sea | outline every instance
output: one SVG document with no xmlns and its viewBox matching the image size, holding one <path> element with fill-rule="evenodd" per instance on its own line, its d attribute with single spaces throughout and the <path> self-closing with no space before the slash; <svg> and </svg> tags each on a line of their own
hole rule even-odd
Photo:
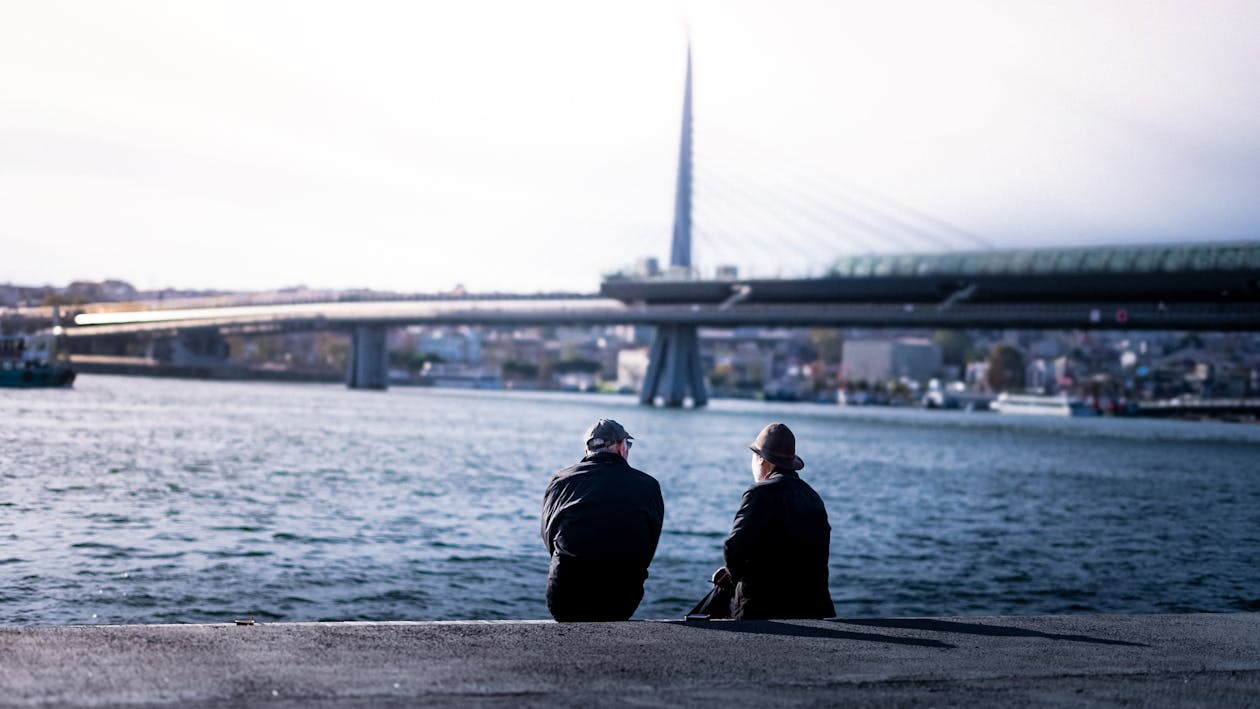
<svg viewBox="0 0 1260 709">
<path fill-rule="evenodd" d="M 1215 422 L 1100 418 L 1057 419 L 989 413 L 718 400 L 696 411 L 642 407 L 630 396 L 395 387 L 386 392 L 349 390 L 339 385 L 200 381 L 81 374 L 71 389 L 0 391 L 0 626 L 157 623 L 525 619 L 549 618 L 543 597 L 548 559 L 540 534 L 540 498 L 552 473 L 581 459 L 583 430 L 600 417 L 616 418 L 636 437 L 629 463 L 659 479 L 666 504 L 664 530 L 636 619 L 681 618 L 706 591 L 743 490 L 751 483 L 747 445 L 768 422 L 786 422 L 796 434 L 805 478 L 825 499 L 831 524 L 830 589 L 841 617 L 1091 613 L 1234 612 L 1260 610 L 1260 425 Z"/>
</svg>

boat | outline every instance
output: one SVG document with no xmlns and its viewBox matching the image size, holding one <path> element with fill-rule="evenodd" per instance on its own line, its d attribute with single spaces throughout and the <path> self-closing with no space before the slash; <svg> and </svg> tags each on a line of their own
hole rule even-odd
<svg viewBox="0 0 1260 709">
<path fill-rule="evenodd" d="M 0 388 L 70 387 L 75 379 L 76 373 L 67 362 L 58 356 L 55 345 L 56 335 L 50 331 L 31 334 L 0 335 Z"/>
<path fill-rule="evenodd" d="M 920 398 L 920 405 L 927 409 L 962 409 L 968 411 L 988 411 L 994 398 L 991 394 L 972 391 L 968 390 L 963 382 L 954 382 L 944 385 L 937 379 L 929 380 L 928 391 Z"/>
<path fill-rule="evenodd" d="M 1069 397 L 1065 394 L 1050 395 L 1032 394 L 1017 394 L 1001 393 L 990 405 L 991 409 L 1003 414 L 1039 415 L 1048 416 L 1093 416 L 1098 413 L 1082 399 Z"/>
</svg>

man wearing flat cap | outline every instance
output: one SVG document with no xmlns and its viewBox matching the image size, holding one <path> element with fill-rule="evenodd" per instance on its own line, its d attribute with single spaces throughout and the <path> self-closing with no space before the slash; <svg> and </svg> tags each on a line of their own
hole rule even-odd
<svg viewBox="0 0 1260 709">
<path fill-rule="evenodd" d="M 798 474 L 805 464 L 797 454 L 794 433 L 783 423 L 772 423 L 764 428 L 749 448 L 752 452 L 751 465 L 754 483 L 744 494 L 729 535 L 724 544 L 724 566 L 714 574 L 713 581 L 720 586 L 734 585 L 729 617 L 738 620 L 781 618 L 822 618 L 835 616 L 835 611 L 829 592 L 829 554 L 830 528 L 823 500 Z"/>
<path fill-rule="evenodd" d="M 630 466 L 627 461 L 634 438 L 613 419 L 600 419 L 584 434 L 586 454 L 578 464 L 555 473 L 545 492 L 541 520 L 542 536 L 551 557 L 546 593 L 547 606 L 557 621 L 620 621 L 629 619 L 641 601 L 649 566 L 655 553 L 663 523 L 664 509 L 660 486 L 653 477 Z"/>
</svg>

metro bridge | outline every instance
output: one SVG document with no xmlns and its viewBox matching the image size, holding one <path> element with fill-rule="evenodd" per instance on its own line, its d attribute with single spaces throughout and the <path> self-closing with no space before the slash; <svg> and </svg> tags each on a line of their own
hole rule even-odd
<svg viewBox="0 0 1260 709">
<path fill-rule="evenodd" d="M 297 331 L 336 330 L 350 333 L 354 342 L 347 380 L 351 387 L 379 388 L 385 385 L 386 329 L 411 325 L 651 325 L 664 334 L 667 345 L 654 348 L 653 361 L 667 362 L 668 337 L 674 342 L 694 340 L 696 327 L 764 327 L 851 326 L 873 328 L 1014 328 L 1260 331 L 1260 242 L 1213 245 L 1020 250 L 929 255 L 865 256 L 839 261 L 832 275 L 815 279 L 692 280 L 609 278 L 598 295 L 432 298 L 409 300 L 305 303 L 80 313 L 62 333 L 69 341 L 127 336 L 173 337 L 205 330 L 228 334 L 266 334 Z M 683 364 L 660 376 L 692 377 Z M 704 402 L 687 383 L 683 395 Z"/>
<path fill-rule="evenodd" d="M 341 330 L 352 334 L 347 383 L 353 388 L 385 388 L 387 328 L 426 324 L 507 325 L 650 325 L 658 328 L 640 401 L 680 407 L 687 398 L 701 406 L 708 400 L 697 339 L 697 327 L 808 326 L 1182 330 L 1260 330 L 1260 242 L 1055 249 L 958 250 L 925 231 L 923 216 L 907 208 L 879 209 L 847 199 L 845 211 L 822 214 L 816 203 L 791 210 L 783 219 L 795 220 L 810 209 L 814 223 L 834 220 L 867 239 L 879 225 L 890 230 L 888 241 L 922 237 L 939 247 L 936 253 L 866 254 L 839 258 L 822 277 L 786 279 L 693 278 L 692 262 L 693 173 L 691 64 L 689 52 L 684 96 L 669 277 L 608 277 L 599 294 L 430 298 L 392 301 L 328 302 L 80 313 L 62 334 L 71 341 L 128 336 L 173 337 L 199 332 L 260 334 L 306 330 Z"/>
<path fill-rule="evenodd" d="M 691 279 L 610 277 L 603 283 L 600 294 L 456 296 L 392 300 L 339 301 L 133 310 L 124 311 L 93 308 L 77 315 L 63 334 L 70 339 L 145 333 L 170 336 L 182 331 L 211 329 L 230 334 L 447 324 L 482 325 L 567 325 L 816 326 L 1177 330 L 1260 331 L 1260 242 L 1230 244 L 991 251 L 987 252 L 854 257 L 840 261 L 830 276 L 806 279 Z"/>
</svg>

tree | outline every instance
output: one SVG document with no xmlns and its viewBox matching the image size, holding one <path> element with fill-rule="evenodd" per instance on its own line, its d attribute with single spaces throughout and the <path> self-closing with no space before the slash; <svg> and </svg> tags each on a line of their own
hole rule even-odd
<svg viewBox="0 0 1260 709">
<path fill-rule="evenodd" d="M 535 364 L 529 362 L 517 360 L 506 360 L 501 367 L 502 375 L 505 380 L 528 380 L 537 379 L 539 375 L 539 367 Z"/>
<path fill-rule="evenodd" d="M 841 361 L 843 342 L 843 337 L 838 329 L 830 328 L 816 328 L 810 330 L 810 338 L 817 353 L 818 360 L 829 365 Z"/>
<path fill-rule="evenodd" d="M 943 363 L 960 366 L 966 365 L 969 356 L 973 351 L 973 344 L 969 335 L 962 330 L 942 329 L 934 332 L 933 341 L 941 348 Z"/>
<path fill-rule="evenodd" d="M 1023 388 L 1025 384 L 1025 365 L 1023 356 L 1017 348 L 1007 344 L 999 344 L 989 352 L 987 380 L 991 391 L 999 392 Z"/>
<path fill-rule="evenodd" d="M 327 366 L 330 371 L 346 371 L 351 343 L 348 337 L 333 333 L 320 333 L 316 338 L 316 360 Z"/>
<path fill-rule="evenodd" d="M 59 293 L 47 293 L 42 300 L 42 305 L 46 307 L 56 306 L 83 305 L 86 301 L 80 296 L 70 296 Z"/>
<path fill-rule="evenodd" d="M 726 362 L 715 364 L 708 377 L 710 387 L 714 389 L 721 389 L 732 383 L 734 379 L 734 369 L 732 365 Z"/>
<path fill-rule="evenodd" d="M 388 356 L 391 367 L 404 369 L 413 373 L 423 370 L 427 363 L 441 364 L 446 360 L 437 353 L 424 353 L 409 349 L 404 348 L 390 350 Z"/>
<path fill-rule="evenodd" d="M 575 358 L 570 358 L 556 362 L 553 366 L 553 372 L 560 375 L 577 373 L 594 374 L 600 371 L 601 367 L 600 362 L 585 359 Z"/>
</svg>

